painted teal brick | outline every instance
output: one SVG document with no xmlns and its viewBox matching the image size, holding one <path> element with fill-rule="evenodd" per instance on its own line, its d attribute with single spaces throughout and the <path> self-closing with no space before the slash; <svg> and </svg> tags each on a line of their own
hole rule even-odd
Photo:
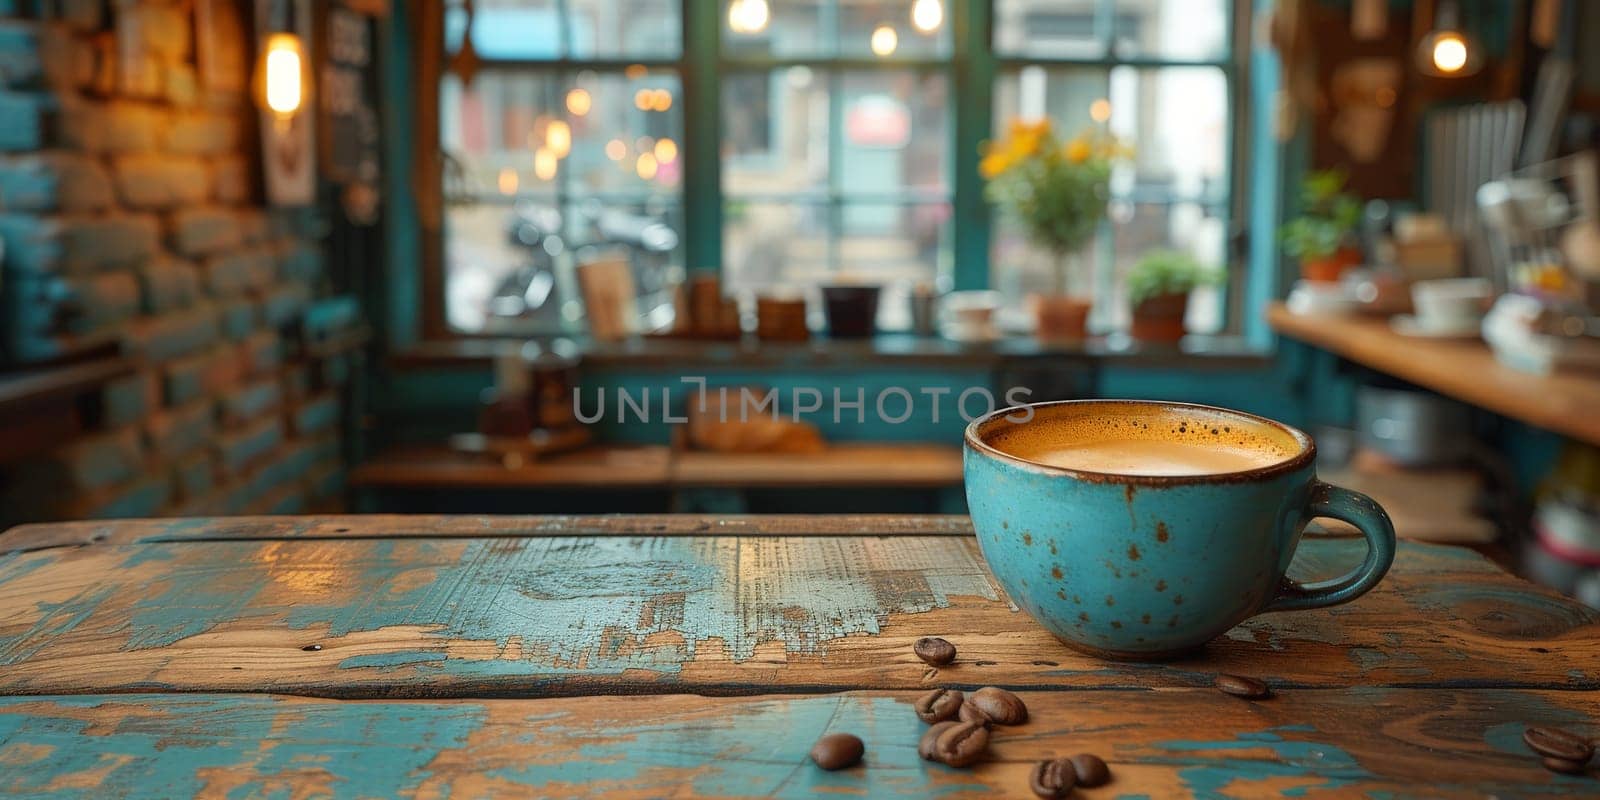
<svg viewBox="0 0 1600 800">
<path fill-rule="evenodd" d="M 130 429 L 83 437 L 55 451 L 47 458 L 47 462 L 58 469 L 63 482 L 75 490 L 89 492 L 131 480 L 140 474 L 145 464 L 145 453 L 137 432 Z"/>
<path fill-rule="evenodd" d="M 113 201 L 109 176 L 98 160 L 78 154 L 62 152 L 44 152 L 17 156 L 0 157 L 0 211 L 15 212 L 86 212 L 107 209 Z"/>
<path fill-rule="evenodd" d="M 269 291 L 263 299 L 263 319 L 267 325 L 280 328 L 295 322 L 301 317 L 309 301 L 309 293 L 306 288 L 297 284 L 285 284 Z"/>
<path fill-rule="evenodd" d="M 206 289 L 213 295 L 226 296 L 241 294 L 254 290 L 264 291 L 270 288 L 277 280 L 277 267 L 271 251 L 265 248 L 256 247 L 237 250 L 207 259 L 204 268 Z"/>
<path fill-rule="evenodd" d="M 13 92 L 0 91 L 0 151 L 33 151 L 42 149 L 46 143 L 47 121 L 56 104 L 52 97 L 39 93 Z"/>
<path fill-rule="evenodd" d="M 205 380 L 212 358 L 211 354 L 199 354 L 169 361 L 161 366 L 161 384 L 164 403 L 169 406 L 185 405 L 206 393 Z"/>
<path fill-rule="evenodd" d="M 355 297 L 346 295 L 315 300 L 307 305 L 302 326 L 305 338 L 311 341 L 320 341 L 334 334 L 351 328 L 359 324 L 361 316 L 359 303 Z"/>
<path fill-rule="evenodd" d="M 218 399 L 219 414 L 223 424 L 235 426 L 247 423 L 279 407 L 282 400 L 281 388 L 275 379 L 265 379 L 241 386 L 223 393 Z"/>
<path fill-rule="evenodd" d="M 94 519 L 110 519 L 148 517 L 157 515 L 167 504 L 172 494 L 172 482 L 169 476 L 163 473 L 156 473 L 122 486 L 86 497 L 74 503 L 68 515 L 75 518 Z"/>
<path fill-rule="evenodd" d="M 290 416 L 290 431 L 294 436 L 307 436 L 329 430 L 337 423 L 340 417 L 340 406 L 336 396 L 330 393 L 314 399 L 293 410 Z"/>
<path fill-rule="evenodd" d="M 40 56 L 38 24 L 13 20 L 0 20 L 0 86 L 18 86 L 34 82 L 41 77 L 43 68 Z"/>
<path fill-rule="evenodd" d="M 223 469 L 227 474 L 236 475 L 243 473 L 252 462 L 262 457 L 278 446 L 283 441 L 283 425 L 277 417 L 268 417 L 236 431 L 220 433 L 213 441 Z"/>
<path fill-rule="evenodd" d="M 169 459 L 196 452 L 212 439 L 216 431 L 214 404 L 208 399 L 202 399 L 182 406 L 152 413 L 144 422 L 144 437 L 150 452 L 160 458 Z"/>
<path fill-rule="evenodd" d="M 181 255 L 193 257 L 222 253 L 241 246 L 240 231 L 235 212 L 224 207 L 196 207 L 176 211 L 168 219 L 168 238 L 173 249 Z"/>
<path fill-rule="evenodd" d="M 277 371 L 283 363 L 283 341 L 275 330 L 259 330 L 244 339 L 239 345 L 238 354 L 241 372 L 246 375 L 259 375 Z"/>
<path fill-rule="evenodd" d="M 7 295 L 4 306 L 11 318 L 6 321 L 13 330 L 45 334 L 60 333 L 87 334 L 124 321 L 137 314 L 139 302 L 138 284 L 131 273 L 113 272 L 91 275 L 38 275 L 24 274 L 12 276 L 6 287 Z"/>
<path fill-rule="evenodd" d="M 321 250 L 310 242 L 296 240 L 288 246 L 284 247 L 280 256 L 280 270 L 284 278 L 310 284 L 315 283 L 324 273 L 324 257 Z M 342 306 L 344 300 L 354 298 L 332 298 L 330 311 L 342 316 L 344 310 Z"/>
<path fill-rule="evenodd" d="M 204 350 L 217 340 L 219 333 L 218 315 L 216 309 L 203 304 L 187 311 L 153 317 L 141 317 L 128 325 L 127 343 L 134 354 L 151 362 L 166 361 Z"/>
<path fill-rule="evenodd" d="M 154 216 L 137 214 L 114 214 L 99 216 L 62 215 L 43 217 L 27 214 L 0 214 L 0 239 L 5 245 L 5 267 L 8 272 L 36 274 L 53 273 L 82 273 L 141 265 L 157 251 L 159 227 Z"/>
<path fill-rule="evenodd" d="M 175 462 L 172 469 L 175 488 L 178 496 L 184 500 L 207 497 L 217 486 L 215 454 L 203 451 L 194 453 Z"/>
<path fill-rule="evenodd" d="M 220 325 L 223 336 L 232 341 L 242 341 L 261 325 L 260 303 L 246 296 L 219 300 L 217 304 L 221 316 Z"/>
<path fill-rule="evenodd" d="M 201 294 L 199 273 L 194 265 L 184 260 L 160 255 L 146 264 L 138 272 L 142 293 L 142 308 L 148 314 L 162 314 L 188 308 L 196 304 Z"/>
<path fill-rule="evenodd" d="M 155 372 L 142 372 L 109 382 L 102 387 L 100 394 L 101 424 L 107 428 L 120 428 L 132 425 L 138 422 L 154 409 L 155 402 L 159 399 Z"/>
</svg>

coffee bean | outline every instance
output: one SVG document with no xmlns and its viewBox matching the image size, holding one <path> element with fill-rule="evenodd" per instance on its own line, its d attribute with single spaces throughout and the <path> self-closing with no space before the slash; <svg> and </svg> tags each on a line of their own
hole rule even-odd
<svg viewBox="0 0 1600 800">
<path fill-rule="evenodd" d="M 971 722 L 987 726 L 991 726 L 995 723 L 988 715 L 972 702 L 969 700 L 959 707 L 958 714 L 959 721 L 964 722 Z"/>
<path fill-rule="evenodd" d="M 919 659 L 932 666 L 942 666 L 951 663 L 956 657 L 956 649 L 953 644 L 942 638 L 932 637 L 924 637 L 917 640 L 912 648 Z"/>
<path fill-rule="evenodd" d="M 976 762 L 986 751 L 990 735 L 988 729 L 982 723 L 962 722 L 942 731 L 935 741 L 933 748 L 936 760 L 953 767 L 964 767 Z"/>
<path fill-rule="evenodd" d="M 984 687 L 977 691 L 966 701 L 965 705 L 972 705 L 992 722 L 1002 725 L 1020 725 L 1028 720 L 1028 712 L 1026 706 L 1018 696 L 1008 691 L 994 687 Z"/>
<path fill-rule="evenodd" d="M 947 720 L 933 724 L 927 729 L 919 742 L 918 749 L 919 756 L 926 760 L 933 761 L 939 760 L 937 755 L 936 744 L 940 735 L 959 724 L 956 720 Z"/>
<path fill-rule="evenodd" d="M 1110 779 L 1110 772 L 1106 763 L 1099 757 L 1093 754 L 1085 753 L 1072 756 L 1070 760 L 1073 766 L 1079 785 L 1091 788 L 1106 784 Z"/>
<path fill-rule="evenodd" d="M 1050 799 L 1065 798 L 1070 795 L 1077 779 L 1073 764 L 1068 758 L 1039 761 L 1030 772 L 1029 786 L 1037 797 Z"/>
<path fill-rule="evenodd" d="M 1590 742 L 1575 734 L 1558 728 L 1531 726 L 1526 728 L 1523 734 L 1523 741 L 1529 748 L 1543 756 L 1560 760 L 1586 762 L 1592 757 L 1594 749 Z"/>
<path fill-rule="evenodd" d="M 963 704 L 964 695 L 960 691 L 940 688 L 933 690 L 919 698 L 914 704 L 915 713 L 923 722 L 934 723 L 956 718 Z"/>
<path fill-rule="evenodd" d="M 1587 761 L 1572 760 L 1546 756 L 1540 760 L 1542 764 L 1546 769 L 1554 772 L 1577 775 L 1584 774 L 1587 766 Z"/>
<path fill-rule="evenodd" d="M 1223 673 L 1217 675 L 1215 679 L 1215 686 L 1221 691 L 1230 695 L 1247 699 L 1262 699 L 1270 697 L 1272 693 L 1269 687 L 1264 683 L 1254 678 L 1232 674 Z"/>
<path fill-rule="evenodd" d="M 824 736 L 816 742 L 810 753 L 811 759 L 820 767 L 826 770 L 836 770 L 856 765 L 861 759 L 864 752 L 864 742 L 859 738 L 849 733 L 835 733 Z"/>
</svg>

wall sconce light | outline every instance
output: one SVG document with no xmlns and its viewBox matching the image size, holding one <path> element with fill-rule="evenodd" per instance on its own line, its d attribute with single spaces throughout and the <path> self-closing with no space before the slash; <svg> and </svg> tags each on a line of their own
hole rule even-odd
<svg viewBox="0 0 1600 800">
<path fill-rule="evenodd" d="M 1441 2 L 1435 17 L 1433 29 L 1420 40 L 1417 53 L 1418 67 L 1424 74 L 1436 77 L 1463 77 L 1475 74 L 1483 67 L 1483 49 L 1480 43 L 1471 38 L 1460 28 L 1459 9 L 1457 2 Z"/>
<path fill-rule="evenodd" d="M 264 44 L 261 65 L 264 104 L 268 110 L 279 117 L 289 117 L 299 111 L 303 104 L 306 71 L 304 53 L 299 37 L 291 33 L 273 33 L 268 36 Z"/>
</svg>

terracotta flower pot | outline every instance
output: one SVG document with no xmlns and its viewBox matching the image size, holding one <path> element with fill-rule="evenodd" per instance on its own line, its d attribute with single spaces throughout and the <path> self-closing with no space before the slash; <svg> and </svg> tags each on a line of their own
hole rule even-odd
<svg viewBox="0 0 1600 800">
<path fill-rule="evenodd" d="M 1184 321 L 1188 300 L 1188 293 L 1169 293 L 1144 299 L 1133 308 L 1131 334 L 1135 339 L 1148 342 L 1178 342 L 1185 334 Z"/>
<path fill-rule="evenodd" d="M 1086 298 L 1068 295 L 1037 295 L 1032 298 L 1036 322 L 1035 337 L 1040 341 L 1046 342 L 1079 340 L 1086 336 L 1086 320 L 1093 303 Z"/>
<path fill-rule="evenodd" d="M 1306 280 L 1316 282 L 1338 282 L 1346 271 L 1359 265 L 1362 260 L 1361 252 L 1355 248 L 1346 247 L 1322 258 L 1302 258 L 1301 263 L 1301 276 Z"/>
</svg>

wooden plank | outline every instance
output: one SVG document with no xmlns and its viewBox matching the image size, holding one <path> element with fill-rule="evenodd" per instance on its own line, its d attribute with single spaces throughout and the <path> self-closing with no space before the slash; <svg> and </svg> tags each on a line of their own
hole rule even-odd
<svg viewBox="0 0 1600 800">
<path fill-rule="evenodd" d="M 884 797 L 1028 796 L 1027 773 L 1037 760 L 1090 751 L 1108 760 L 1114 780 L 1103 789 L 1079 791 L 1083 797 L 1516 797 L 1593 795 L 1597 775 L 1569 776 L 1546 772 L 1519 739 L 1526 724 L 1549 725 L 1600 735 L 1600 702 L 1593 693 L 1484 690 L 1455 693 L 1436 690 L 1363 688 L 1352 690 L 1286 690 L 1270 701 L 1247 703 L 1208 690 L 1024 693 L 1032 718 L 1022 726 L 996 729 L 985 761 L 963 771 L 921 760 L 914 750 L 924 726 L 910 710 L 916 692 L 729 698 L 686 696 L 419 702 L 348 702 L 259 695 L 140 695 L 0 699 L 0 794 L 11 796 L 93 797 L 147 794 L 157 786 L 168 796 L 573 797 L 809 797 L 832 793 Z M 811 744 L 826 732 L 853 732 L 867 743 L 862 765 L 832 773 L 817 769 L 806 757 Z"/>
<path fill-rule="evenodd" d="M 1241 671 L 1304 686 L 1398 685 L 1592 689 L 1600 685 L 1600 613 L 1508 576 L 1469 550 L 1402 542 L 1393 572 L 1371 595 L 1339 608 L 1261 616 L 1244 622 L 1198 655 L 1161 665 L 1114 664 L 1073 653 L 1009 603 L 987 573 L 974 540 L 963 537 L 584 537 L 151 542 L 18 553 L 0 564 L 0 694 L 132 691 L 157 686 L 183 691 L 270 691 L 336 697 L 414 697 L 685 692 L 716 694 L 919 687 L 930 684 L 1120 688 L 1204 685 L 1213 671 Z M 1297 572 L 1326 576 L 1359 561 L 1361 542 L 1308 539 L 1297 556 Z M 911 642 L 924 635 L 943 635 L 962 649 L 957 666 L 932 671 L 912 656 Z"/>
<path fill-rule="evenodd" d="M 1592 376 L 1566 373 L 1542 377 L 1502 366 L 1484 343 L 1478 341 L 1440 340 L 1405 337 L 1393 332 L 1384 320 L 1359 317 L 1294 315 L 1280 304 L 1273 304 L 1267 311 L 1268 322 L 1278 333 L 1316 346 L 1363 365 L 1512 418 L 1600 446 L 1600 394 L 1600 381 Z"/>
<path fill-rule="evenodd" d="M 846 443 L 832 445 L 819 453 L 722 453 L 687 451 L 676 454 L 672 469 L 672 484 L 682 487 L 763 487 L 796 488 L 839 487 L 862 488 L 888 487 L 933 488 L 961 485 L 963 478 L 962 449 L 956 446 L 927 444 L 865 444 Z"/>
<path fill-rule="evenodd" d="M 364 515 L 233 517 L 62 522 L 21 525 L 0 535 L 0 553 L 101 544 L 211 540 L 540 537 L 545 536 L 784 536 L 788 535 L 827 536 L 974 535 L 969 517 L 962 515 L 840 514 L 830 515 L 737 515 L 715 516 L 676 514 L 593 516 L 589 515 L 493 516 L 368 514 Z"/>
<path fill-rule="evenodd" d="M 509 465 L 501 460 L 456 452 L 445 448 L 419 448 L 395 452 L 359 465 L 350 474 L 350 485 L 358 487 L 403 489 L 408 488 L 584 488 L 600 490 L 619 488 L 665 488 L 670 480 L 671 450 L 664 446 L 598 446 Z"/>
</svg>

